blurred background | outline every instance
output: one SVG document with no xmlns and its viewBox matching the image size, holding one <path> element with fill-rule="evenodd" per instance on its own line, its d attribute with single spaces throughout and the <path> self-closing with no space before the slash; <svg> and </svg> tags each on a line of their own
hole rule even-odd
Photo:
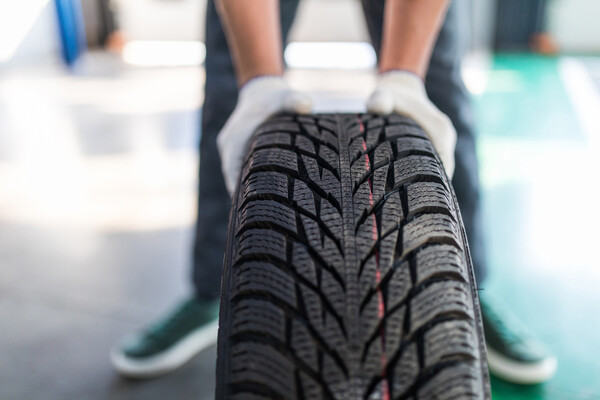
<svg viewBox="0 0 600 400">
<path fill-rule="evenodd" d="M 213 399 L 216 348 L 207 349 L 186 366 L 167 377 L 144 382 L 131 382 L 118 377 L 109 364 L 109 349 L 121 337 L 160 316 L 187 291 L 195 215 L 200 110 L 202 106 L 205 0 L 23 0 L 0 2 L 0 399 Z M 558 356 L 558 374 L 546 385 L 523 387 L 492 379 L 493 399 L 600 399 L 600 311 L 599 210 L 600 126 L 600 3 L 596 0 L 548 0 L 545 14 L 539 15 L 535 0 L 472 0 L 472 49 L 464 64 L 464 77 L 476 107 L 490 276 L 481 289 L 501 297 Z M 318 111 L 360 111 L 375 82 L 375 61 L 358 0 L 303 0 L 284 56 L 293 86 L 316 93 Z"/>
</svg>

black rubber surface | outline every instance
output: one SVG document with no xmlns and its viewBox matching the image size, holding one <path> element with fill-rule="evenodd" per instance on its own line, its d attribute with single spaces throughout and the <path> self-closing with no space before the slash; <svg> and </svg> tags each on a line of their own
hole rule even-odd
<svg viewBox="0 0 600 400">
<path fill-rule="evenodd" d="M 470 258 L 455 197 L 432 146 L 423 131 L 410 120 L 397 114 L 383 118 L 370 115 L 335 114 L 303 116 L 281 115 L 265 123 L 253 137 L 232 210 L 223 282 L 218 351 L 217 399 L 470 399 L 489 398 L 489 386 L 478 303 Z"/>
</svg>

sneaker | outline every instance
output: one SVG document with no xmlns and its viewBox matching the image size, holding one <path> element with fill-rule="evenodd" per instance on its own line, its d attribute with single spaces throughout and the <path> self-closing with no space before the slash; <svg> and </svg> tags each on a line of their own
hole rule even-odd
<svg viewBox="0 0 600 400">
<path fill-rule="evenodd" d="M 142 333 L 126 338 L 122 344 L 111 351 L 111 360 L 114 367 L 121 375 L 133 378 L 150 378 L 168 373 L 180 367 L 202 350 L 217 342 L 219 300 L 207 301 L 192 298 L 182 303 L 169 315 Z"/>
<path fill-rule="evenodd" d="M 511 315 L 500 309 L 498 305 L 488 299 L 484 300 L 481 295 L 481 309 L 487 349 L 488 365 L 491 374 L 508 382 L 519 384 L 536 384 L 544 382 L 552 378 L 557 368 L 557 359 L 546 349 L 544 345 L 517 320 Z"/>
</svg>

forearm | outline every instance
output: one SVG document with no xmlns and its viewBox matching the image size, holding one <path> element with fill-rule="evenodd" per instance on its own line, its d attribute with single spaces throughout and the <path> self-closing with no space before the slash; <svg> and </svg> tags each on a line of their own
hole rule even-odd
<svg viewBox="0 0 600 400">
<path fill-rule="evenodd" d="M 397 69 L 411 71 L 424 78 L 426 73 L 433 48 L 450 0 L 386 0 L 382 43 L 381 47 L 379 68 L 380 72 L 384 72 Z"/>
<path fill-rule="evenodd" d="M 283 65 L 281 31 L 279 20 L 279 0 L 218 0 L 218 9 L 233 57 L 238 82 L 240 86 L 254 77 L 265 75 L 283 75 Z"/>
</svg>

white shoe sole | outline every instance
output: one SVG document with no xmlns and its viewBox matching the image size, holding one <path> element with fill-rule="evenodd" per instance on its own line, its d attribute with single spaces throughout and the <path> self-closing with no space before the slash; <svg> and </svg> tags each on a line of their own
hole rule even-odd
<svg viewBox="0 0 600 400">
<path fill-rule="evenodd" d="M 510 382 L 520 384 L 537 384 L 547 381 L 553 377 L 557 368 L 557 360 L 554 356 L 537 363 L 528 364 L 516 362 L 489 348 L 487 350 L 488 365 L 490 372 L 498 377 Z"/>
<path fill-rule="evenodd" d="M 126 377 L 142 379 L 156 377 L 170 372 L 180 367 L 201 351 L 206 348 L 216 343 L 218 334 L 218 320 L 204 327 L 194 331 L 182 340 L 167 350 L 156 355 L 142 359 L 131 358 L 126 356 L 119 347 L 113 348 L 110 355 L 111 361 L 118 373 Z"/>
</svg>

